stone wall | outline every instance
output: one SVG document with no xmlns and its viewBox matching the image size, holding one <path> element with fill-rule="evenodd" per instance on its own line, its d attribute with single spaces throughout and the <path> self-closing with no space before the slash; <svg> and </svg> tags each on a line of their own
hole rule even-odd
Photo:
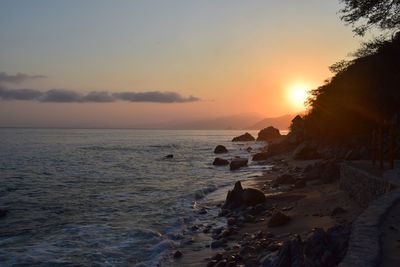
<svg viewBox="0 0 400 267">
<path fill-rule="evenodd" d="M 372 202 L 370 206 L 353 222 L 349 243 L 346 255 L 342 262 L 339 265 L 339 267 L 378 267 L 381 259 L 381 248 L 380 239 L 381 235 L 380 226 L 390 208 L 400 201 L 400 191 L 396 190 L 384 195 Z"/>
<path fill-rule="evenodd" d="M 349 193 L 350 197 L 354 199 L 361 207 L 366 208 L 369 204 L 380 196 L 392 190 L 395 186 L 391 183 L 379 177 L 377 177 L 365 171 L 358 168 L 352 166 L 347 163 L 342 163 L 340 167 L 340 188 L 345 191 Z"/>
</svg>

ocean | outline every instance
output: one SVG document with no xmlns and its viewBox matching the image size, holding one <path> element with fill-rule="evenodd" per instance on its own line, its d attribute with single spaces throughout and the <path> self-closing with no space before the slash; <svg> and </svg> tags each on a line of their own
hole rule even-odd
<svg viewBox="0 0 400 267">
<path fill-rule="evenodd" d="M 229 171 L 229 167 L 216 167 L 211 164 L 216 155 L 212 151 L 219 143 L 229 148 L 229 153 L 218 156 L 229 159 L 236 156 L 251 157 L 246 148 L 253 147 L 253 153 L 264 146 L 264 142 L 231 143 L 230 139 L 245 132 L 232 130 L 222 131 L 150 130 L 118 129 L 0 129 L 0 207 L 10 210 L 4 218 L 0 218 L 0 266 L 144 266 L 169 265 L 166 260 L 173 251 L 189 239 L 192 232 L 187 229 L 193 222 L 216 223 L 212 213 L 199 214 L 198 210 L 209 205 L 211 195 L 220 192 L 220 199 L 236 180 L 248 180 L 265 170 L 266 166 L 250 163 L 249 167 L 233 172 Z M 174 158 L 164 158 L 169 154 L 173 154 Z M 255 137 L 256 131 L 250 131 Z"/>
</svg>

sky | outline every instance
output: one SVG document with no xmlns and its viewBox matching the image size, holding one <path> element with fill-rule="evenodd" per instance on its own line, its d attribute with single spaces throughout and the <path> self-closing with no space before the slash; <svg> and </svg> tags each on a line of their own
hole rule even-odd
<svg viewBox="0 0 400 267">
<path fill-rule="evenodd" d="M 327 67 L 344 58 L 358 47 L 360 41 L 339 18 L 339 1 L 257 0 L 175 0 L 111 1 L 101 0 L 37 1 L 0 0 L 0 127 L 134 127 L 142 124 L 216 117 L 244 113 L 256 113 L 266 117 L 272 117 L 300 112 L 305 108 L 293 99 L 293 88 L 315 88 L 332 75 Z"/>
</svg>

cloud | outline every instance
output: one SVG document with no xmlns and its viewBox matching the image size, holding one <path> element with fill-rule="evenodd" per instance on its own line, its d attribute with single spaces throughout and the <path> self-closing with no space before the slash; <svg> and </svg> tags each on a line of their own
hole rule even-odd
<svg viewBox="0 0 400 267">
<path fill-rule="evenodd" d="M 86 94 L 82 94 L 68 89 L 53 89 L 46 91 L 42 91 L 34 89 L 11 89 L 0 87 L 0 100 L 25 100 L 43 102 L 70 103 L 86 103 L 84 102 L 102 103 L 119 101 L 140 102 L 167 103 L 182 103 L 199 101 L 200 99 L 194 96 L 184 97 L 175 92 L 163 92 L 159 91 L 143 92 L 120 92 L 112 93 L 105 91 L 97 92 L 99 91 L 93 91 Z"/>
<path fill-rule="evenodd" d="M 15 75 L 9 75 L 5 72 L 0 72 L 0 84 L 3 83 L 11 83 L 15 84 L 23 82 L 29 80 L 46 78 L 46 76 L 42 75 L 30 75 L 22 73 L 18 73 Z"/>
<path fill-rule="evenodd" d="M 199 101 L 200 99 L 196 97 L 191 96 L 187 97 L 183 97 L 177 93 L 173 92 L 166 92 L 152 91 L 150 92 L 128 92 L 114 93 L 113 96 L 117 99 L 133 102 L 147 102 L 170 103 L 177 103 L 190 102 Z"/>
</svg>

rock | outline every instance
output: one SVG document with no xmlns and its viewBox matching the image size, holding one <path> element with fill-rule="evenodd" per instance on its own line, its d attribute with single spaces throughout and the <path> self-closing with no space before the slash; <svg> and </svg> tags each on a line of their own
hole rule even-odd
<svg viewBox="0 0 400 267">
<path fill-rule="evenodd" d="M 304 179 L 300 179 L 296 181 L 294 185 L 294 188 L 297 189 L 304 188 L 306 185 L 306 180 Z"/>
<path fill-rule="evenodd" d="M 233 191 L 229 190 L 223 208 L 223 210 L 229 209 L 233 209 L 237 208 L 241 206 L 255 206 L 259 204 L 264 203 L 266 199 L 264 193 L 258 189 L 250 188 L 243 189 L 243 188 L 240 181 L 239 181 L 237 182 L 236 182 Z"/>
<path fill-rule="evenodd" d="M 229 219 L 228 217 L 227 223 L 230 227 L 231 226 L 235 224 L 236 223 L 236 219 L 234 217 L 230 217 Z"/>
<path fill-rule="evenodd" d="M 237 137 L 234 137 L 232 140 L 232 142 L 240 142 L 251 141 L 255 141 L 255 138 L 250 134 L 246 132 L 246 133 Z"/>
<path fill-rule="evenodd" d="M 273 260 L 271 264 L 266 266 L 283 267 L 289 266 L 292 267 L 303 267 L 304 265 L 304 258 L 302 248 L 302 243 L 301 239 L 297 236 L 293 238 L 284 242 L 283 245 L 278 254 L 278 257 Z"/>
<path fill-rule="evenodd" d="M 337 207 L 333 209 L 331 213 L 331 216 L 336 216 L 340 214 L 342 214 L 346 212 L 346 210 L 341 207 Z"/>
<path fill-rule="evenodd" d="M 217 267 L 226 267 L 227 265 L 227 261 L 228 260 L 224 259 L 220 261 L 214 266 Z"/>
<path fill-rule="evenodd" d="M 252 158 L 253 161 L 262 161 L 267 160 L 270 156 L 268 152 L 259 152 L 261 153 L 256 153 Z"/>
<path fill-rule="evenodd" d="M 226 147 L 222 145 L 217 145 L 214 150 L 214 153 L 217 154 L 227 153 L 228 151 Z"/>
<path fill-rule="evenodd" d="M 279 130 L 271 126 L 261 130 L 258 134 L 257 141 L 265 141 L 270 142 L 277 139 L 281 137 Z"/>
<path fill-rule="evenodd" d="M 241 206 L 243 203 L 243 199 L 242 194 L 244 190 L 243 189 L 240 181 L 239 181 L 235 183 L 234 188 L 232 191 L 228 191 L 226 199 L 224 204 L 224 208 L 235 208 Z"/>
<path fill-rule="evenodd" d="M 0 218 L 5 217 L 9 211 L 9 210 L 4 208 L 0 208 Z"/>
<path fill-rule="evenodd" d="M 271 185 L 273 186 L 271 187 L 277 187 L 284 184 L 286 185 L 295 183 L 296 181 L 296 179 L 290 174 L 282 174 L 273 180 Z"/>
<path fill-rule="evenodd" d="M 304 172 L 303 176 L 306 181 L 310 181 L 319 179 L 320 180 L 324 183 L 328 183 L 333 182 L 339 179 L 340 177 L 340 167 L 338 161 L 334 160 L 325 160 L 317 163 L 310 167 L 307 167 Z"/>
<path fill-rule="evenodd" d="M 256 206 L 257 204 L 264 203 L 266 199 L 265 194 L 261 191 L 257 189 L 251 188 L 247 188 L 242 192 L 242 196 L 244 204 L 248 206 Z"/>
<path fill-rule="evenodd" d="M 198 214 L 202 215 L 207 214 L 207 209 L 203 207 L 203 208 L 200 209 L 198 213 Z"/>
<path fill-rule="evenodd" d="M 230 170 L 235 170 L 239 169 L 243 167 L 246 167 L 248 163 L 248 159 L 240 158 L 236 158 L 232 160 L 230 164 Z"/>
<path fill-rule="evenodd" d="M 215 158 L 212 164 L 216 166 L 222 166 L 229 165 L 229 161 L 221 158 Z"/>
<path fill-rule="evenodd" d="M 174 155 L 173 154 L 169 154 L 164 157 L 170 159 L 174 157 Z"/>
<path fill-rule="evenodd" d="M 218 263 L 218 261 L 216 260 L 210 260 L 212 261 L 208 262 L 209 263 L 205 266 L 210 267 L 216 266 L 214 265 Z"/>
<path fill-rule="evenodd" d="M 177 250 L 177 252 L 176 250 L 173 256 L 175 258 L 179 258 L 183 256 L 183 253 L 181 251 Z"/>
<path fill-rule="evenodd" d="M 309 143 L 305 142 L 304 142 L 300 144 L 299 144 L 292 154 L 293 159 L 300 160 L 308 160 L 317 159 L 321 157 L 317 151 L 317 148 L 313 145 Z"/>
<path fill-rule="evenodd" d="M 275 210 L 272 215 L 268 223 L 268 227 L 278 227 L 286 224 L 290 221 L 290 217 L 283 213 L 277 210 Z"/>
<path fill-rule="evenodd" d="M 218 261 L 222 260 L 223 256 L 221 253 L 218 253 L 216 254 L 210 259 Z"/>
</svg>

